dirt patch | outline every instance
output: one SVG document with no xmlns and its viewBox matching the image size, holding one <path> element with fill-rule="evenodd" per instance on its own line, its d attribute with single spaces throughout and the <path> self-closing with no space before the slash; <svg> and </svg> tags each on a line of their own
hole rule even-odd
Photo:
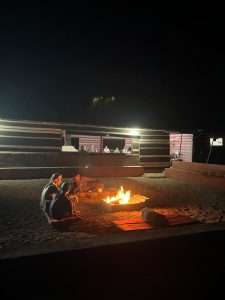
<svg viewBox="0 0 225 300">
<path fill-rule="evenodd" d="M 97 235 L 112 234 L 121 231 L 111 222 L 115 220 L 140 216 L 140 211 L 109 213 L 101 204 L 98 198 L 81 197 L 79 204 L 79 208 L 81 212 L 82 220 L 62 230 L 56 229 L 49 224 L 39 207 L 40 195 L 43 188 L 47 183 L 48 179 L 40 179 L 38 180 L 4 180 L 0 181 L 0 220 L 1 232 L 0 245 L 1 249 L 22 247 L 26 245 L 40 245 L 55 242 L 61 240 L 69 240 L 74 239 L 78 240 L 91 238 Z M 142 194 L 150 199 L 148 205 L 153 208 L 157 212 L 166 215 L 175 213 L 188 216 L 193 217 L 202 222 L 210 223 L 221 222 L 225 222 L 225 191 L 224 191 L 187 184 L 166 178 L 154 178 L 138 177 L 120 178 L 97 178 L 104 183 L 105 188 L 115 188 L 119 189 L 122 184 L 125 190 L 130 190 L 134 194 Z M 64 181 L 69 181 L 69 179 L 64 179 Z"/>
</svg>

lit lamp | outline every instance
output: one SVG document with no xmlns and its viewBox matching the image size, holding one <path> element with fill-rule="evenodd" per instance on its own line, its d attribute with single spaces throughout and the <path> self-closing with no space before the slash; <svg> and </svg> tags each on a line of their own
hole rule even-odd
<svg viewBox="0 0 225 300">
<path fill-rule="evenodd" d="M 140 135 L 139 134 L 139 130 L 137 129 L 132 129 L 131 134 L 131 135 L 136 136 Z"/>
</svg>

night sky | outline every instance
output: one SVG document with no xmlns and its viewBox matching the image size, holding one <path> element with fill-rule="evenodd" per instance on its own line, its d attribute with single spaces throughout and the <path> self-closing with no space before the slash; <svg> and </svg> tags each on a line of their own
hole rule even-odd
<svg viewBox="0 0 225 300">
<path fill-rule="evenodd" d="M 67 122 L 106 125 L 185 130 L 194 129 L 225 130 L 224 112 L 223 108 L 224 98 L 224 18 L 222 8 L 192 5 L 191 3 L 176 5 L 160 3 L 149 7 L 141 2 L 121 4 L 109 1 L 99 4 L 95 1 L 84 1 L 84 5 L 69 4 L 65 1 L 57 2 L 20 1 L 14 2 L 9 1 L 0 6 L 0 118 Z"/>
</svg>

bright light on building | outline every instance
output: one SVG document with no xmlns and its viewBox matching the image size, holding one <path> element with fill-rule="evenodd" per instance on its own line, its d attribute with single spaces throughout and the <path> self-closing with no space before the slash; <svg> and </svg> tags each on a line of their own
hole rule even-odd
<svg viewBox="0 0 225 300">
<path fill-rule="evenodd" d="M 216 139 L 210 138 L 210 145 L 215 146 L 223 146 L 223 138 L 218 138 Z"/>
<path fill-rule="evenodd" d="M 132 129 L 131 134 L 136 136 L 140 135 L 139 130 L 137 129 Z"/>
</svg>

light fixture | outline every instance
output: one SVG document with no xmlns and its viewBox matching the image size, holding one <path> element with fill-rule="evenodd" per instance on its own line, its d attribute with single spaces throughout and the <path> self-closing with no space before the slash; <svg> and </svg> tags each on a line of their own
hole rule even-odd
<svg viewBox="0 0 225 300">
<path fill-rule="evenodd" d="M 140 135 L 139 130 L 136 128 L 135 128 L 131 130 L 131 135 L 137 136 Z"/>
</svg>

